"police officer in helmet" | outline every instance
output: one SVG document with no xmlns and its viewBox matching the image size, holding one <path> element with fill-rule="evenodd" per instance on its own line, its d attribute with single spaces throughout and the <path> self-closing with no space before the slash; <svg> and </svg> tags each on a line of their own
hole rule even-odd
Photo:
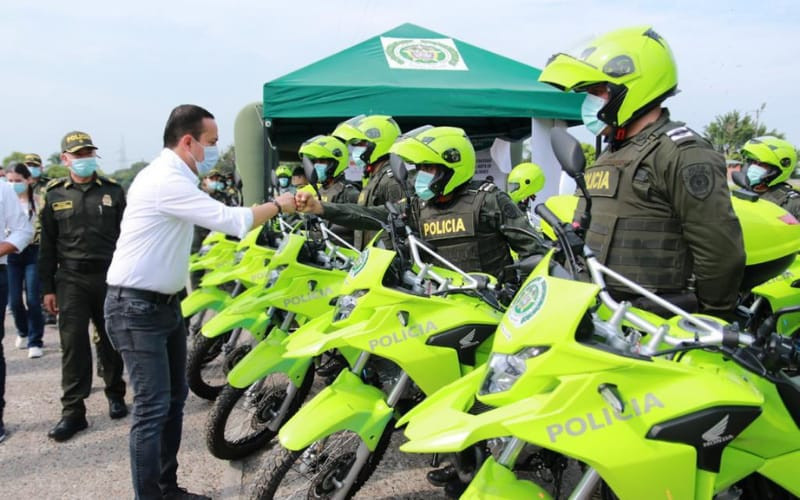
<svg viewBox="0 0 800 500">
<path fill-rule="evenodd" d="M 545 249 L 540 240 L 506 228 L 522 228 L 532 233 L 532 229 L 525 216 L 508 196 L 491 183 L 472 180 L 475 170 L 475 152 L 469 139 L 461 128 L 424 126 L 407 133 L 391 146 L 390 151 L 407 163 L 415 166 L 418 171 L 414 187 L 416 195 L 410 201 L 416 220 L 416 228 L 424 240 L 432 242 L 440 254 L 457 266 L 467 271 L 485 272 L 501 278 L 505 266 L 511 264 L 510 247 L 523 257 L 536 253 L 544 253 Z M 298 210 L 318 214 L 335 223 L 361 229 L 379 230 L 380 226 L 374 219 L 387 220 L 388 210 L 381 206 L 371 207 L 349 204 L 322 203 L 307 194 L 299 193 L 296 198 Z"/>
<path fill-rule="evenodd" d="M 797 153 L 793 145 L 787 141 L 771 136 L 763 136 L 749 140 L 741 150 L 742 155 L 745 160 L 745 167 L 743 171 L 750 189 L 763 198 L 777 204 L 789 212 L 796 218 L 800 219 L 800 193 L 786 182 L 794 171 L 797 159 Z"/>
<path fill-rule="evenodd" d="M 538 79 L 565 91 L 586 92 L 582 112 L 584 124 L 593 134 L 605 136 L 608 146 L 585 174 L 592 201 L 591 223 L 585 240 L 601 262 L 656 293 L 685 307 L 696 305 L 705 313 L 727 315 L 734 309 L 745 262 L 741 225 L 732 209 L 726 178 L 724 158 L 703 138 L 681 122 L 672 121 L 668 110 L 660 103 L 677 92 L 677 69 L 667 41 L 650 27 L 634 27 L 610 32 L 569 53 L 560 53 L 552 56 Z M 611 280 L 608 287 L 618 296 L 625 291 Z M 584 212 L 582 200 L 575 215 Z"/>
<path fill-rule="evenodd" d="M 392 177 L 392 171 L 389 162 L 389 150 L 400 134 L 400 128 L 392 117 L 384 115 L 358 115 L 338 125 L 331 135 L 340 139 L 348 145 L 351 158 L 355 165 L 362 170 L 365 183 L 357 202 L 360 206 L 384 206 L 387 201 L 397 202 L 404 197 L 403 189 Z M 358 249 L 363 249 L 375 235 L 377 231 L 356 230 L 354 236 L 354 246 Z"/>
</svg>

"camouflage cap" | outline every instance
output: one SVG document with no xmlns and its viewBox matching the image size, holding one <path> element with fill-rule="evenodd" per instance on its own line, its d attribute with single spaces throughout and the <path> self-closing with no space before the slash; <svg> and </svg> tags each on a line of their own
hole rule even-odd
<svg viewBox="0 0 800 500">
<path fill-rule="evenodd" d="M 23 163 L 27 165 L 29 165 L 42 166 L 42 162 L 41 158 L 38 154 L 34 154 L 32 153 L 30 154 L 26 154 L 24 157 Z"/>
<path fill-rule="evenodd" d="M 66 152 L 73 153 L 83 148 L 90 147 L 88 148 L 98 149 L 93 143 L 89 134 L 79 131 L 72 131 L 65 135 L 61 142 L 61 151 Z"/>
</svg>

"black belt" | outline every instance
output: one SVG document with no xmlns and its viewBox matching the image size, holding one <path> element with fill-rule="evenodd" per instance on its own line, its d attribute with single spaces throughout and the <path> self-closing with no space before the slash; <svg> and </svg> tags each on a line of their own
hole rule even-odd
<svg viewBox="0 0 800 500">
<path fill-rule="evenodd" d="M 0 264 L 0 271 L 5 271 L 7 268 L 7 264 Z"/>
<path fill-rule="evenodd" d="M 115 286 L 108 286 L 107 293 L 110 296 L 118 298 L 130 298 L 143 300 L 157 304 L 169 304 L 178 299 L 180 293 L 168 294 L 134 288 Z"/>
<path fill-rule="evenodd" d="M 59 261 L 58 265 L 63 268 L 77 272 L 88 273 L 105 273 L 110 265 L 110 261 L 98 260 L 86 260 L 64 259 Z"/>
</svg>

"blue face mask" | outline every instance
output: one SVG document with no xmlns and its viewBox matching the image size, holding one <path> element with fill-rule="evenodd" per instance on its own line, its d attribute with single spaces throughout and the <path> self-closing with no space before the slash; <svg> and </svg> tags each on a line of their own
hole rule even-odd
<svg viewBox="0 0 800 500">
<path fill-rule="evenodd" d="M 225 188 L 225 184 L 223 182 L 219 181 L 209 181 L 207 184 L 208 188 L 213 192 L 214 191 L 221 191 Z"/>
<path fill-rule="evenodd" d="M 290 181 L 291 180 L 287 177 L 279 177 L 278 180 L 279 186 L 284 188 L 288 186 Z"/>
<path fill-rule="evenodd" d="M 37 178 L 41 176 L 41 169 L 40 167 L 28 166 L 28 169 L 32 177 Z"/>
<path fill-rule="evenodd" d="M 584 124 L 589 131 L 596 136 L 600 134 L 605 129 L 607 125 L 598 118 L 597 113 L 606 105 L 606 101 L 603 98 L 587 93 L 582 104 L 581 109 L 582 119 Z"/>
<path fill-rule="evenodd" d="M 192 156 L 195 161 L 198 176 L 203 177 L 207 175 L 213 168 L 219 160 L 219 152 L 216 144 L 211 146 L 203 146 L 204 152 L 204 161 L 199 162 Z"/>
<path fill-rule="evenodd" d="M 420 170 L 417 174 L 415 182 L 415 191 L 418 197 L 425 201 L 429 200 L 434 197 L 435 193 L 430 189 L 430 185 L 434 178 L 434 175 Z"/>
<path fill-rule="evenodd" d="M 363 146 L 351 146 L 350 150 L 352 159 L 356 166 L 360 169 L 366 168 L 366 162 L 361 158 L 362 154 L 366 151 L 367 148 Z"/>
<path fill-rule="evenodd" d="M 750 164 L 747 168 L 746 175 L 750 186 L 755 186 L 762 183 L 763 178 L 769 171 L 765 168 L 755 164 Z"/>
<path fill-rule="evenodd" d="M 94 174 L 98 166 L 97 163 L 97 159 L 94 157 L 90 157 L 86 158 L 76 158 L 72 160 L 71 169 L 77 176 L 82 177 L 89 177 Z"/>
<path fill-rule="evenodd" d="M 323 163 L 314 163 L 314 169 L 317 175 L 318 182 L 323 182 L 327 180 L 327 171 L 328 165 Z"/>
<path fill-rule="evenodd" d="M 23 182 L 14 182 L 12 183 L 11 183 L 14 190 L 17 194 L 21 194 L 25 192 L 27 189 L 27 183 Z"/>
</svg>

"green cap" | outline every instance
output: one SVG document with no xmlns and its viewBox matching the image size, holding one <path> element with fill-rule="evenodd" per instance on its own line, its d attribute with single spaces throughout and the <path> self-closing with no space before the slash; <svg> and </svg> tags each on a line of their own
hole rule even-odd
<svg viewBox="0 0 800 500">
<path fill-rule="evenodd" d="M 62 152 L 73 153 L 83 148 L 88 148 L 98 149 L 93 143 L 89 134 L 79 131 L 72 131 L 65 135 L 61 142 L 61 148 Z"/>
<path fill-rule="evenodd" d="M 26 154 L 24 157 L 23 163 L 27 165 L 31 165 L 40 166 L 42 165 L 42 161 L 40 156 L 37 154 Z"/>
</svg>

